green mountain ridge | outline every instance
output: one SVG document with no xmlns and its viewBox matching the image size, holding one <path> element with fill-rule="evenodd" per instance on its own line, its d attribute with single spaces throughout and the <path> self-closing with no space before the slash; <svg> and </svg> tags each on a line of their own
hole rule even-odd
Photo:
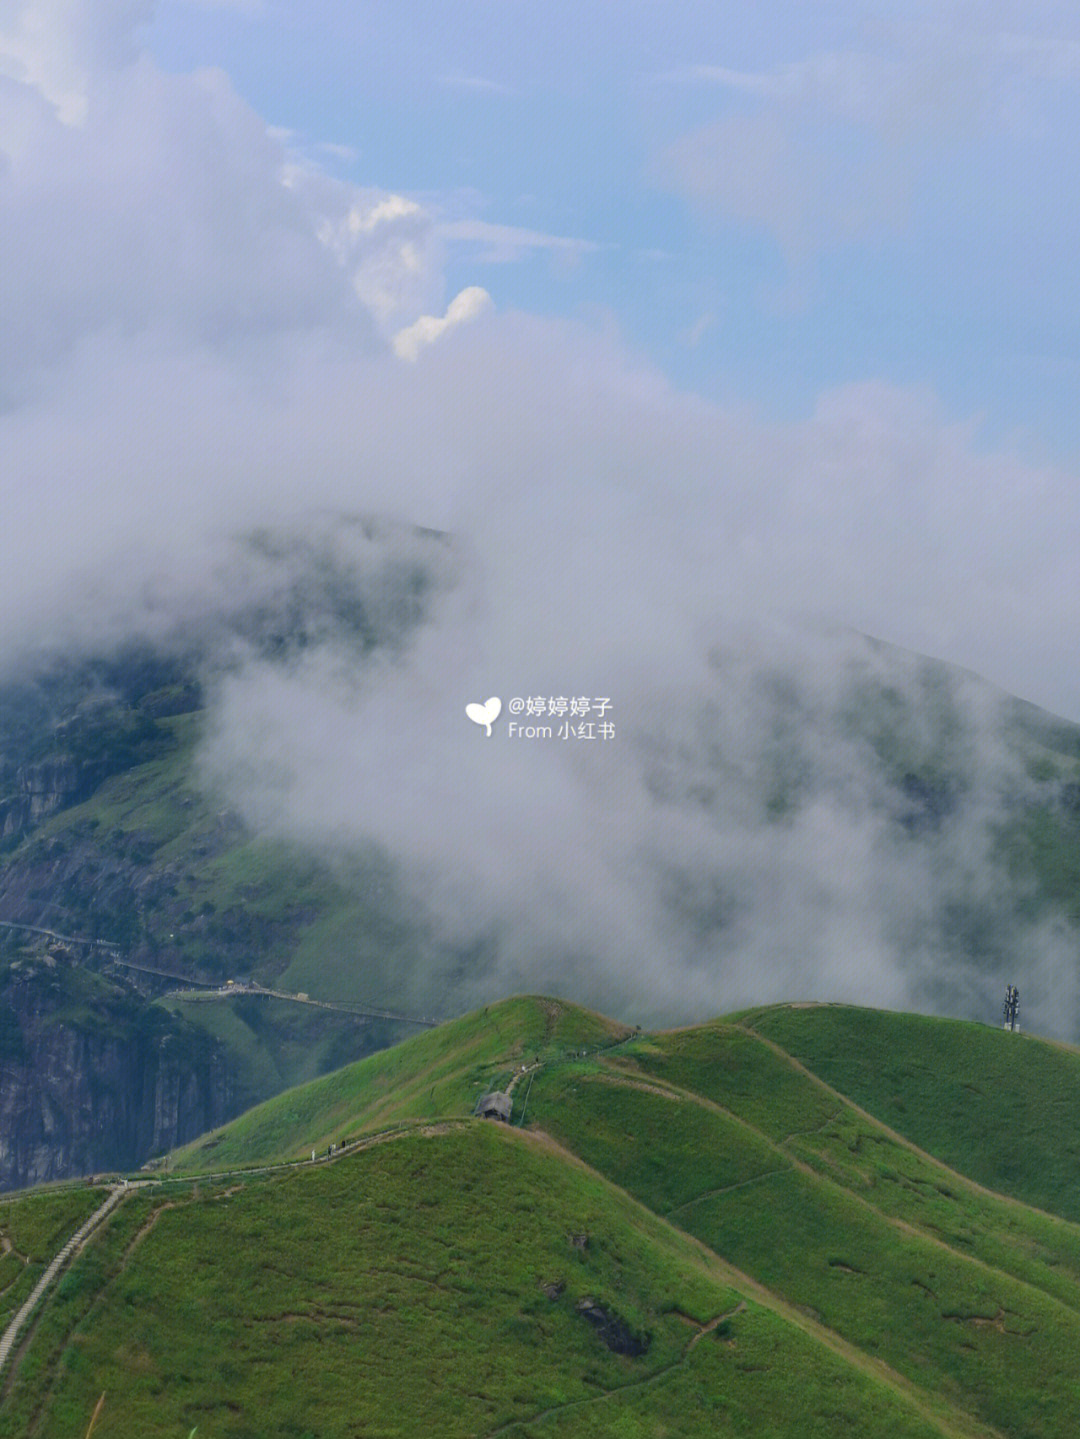
<svg viewBox="0 0 1080 1439">
<path fill-rule="evenodd" d="M 1080 1051 L 988 1025 L 832 1005 L 770 1006 L 676 1031 L 638 1031 L 560 1000 L 526 996 L 488 1006 L 272 1099 L 181 1152 L 127 1193 L 47 1298 L 0 1378 L 0 1434 L 50 1436 L 84 1431 L 103 1393 L 93 1434 L 155 1436 L 561 1435 L 1022 1436 L 1072 1436 L 1080 1410 L 1074 1359 L 1080 1339 L 1080 1157 L 1071 1122 L 1080 1104 Z M 0 1206 L 3 1323 L 52 1251 L 100 1199 L 102 1191 L 74 1187 L 13 1197 Z M 479 1094 L 512 1085 L 510 1124 L 472 1117 Z"/>
</svg>

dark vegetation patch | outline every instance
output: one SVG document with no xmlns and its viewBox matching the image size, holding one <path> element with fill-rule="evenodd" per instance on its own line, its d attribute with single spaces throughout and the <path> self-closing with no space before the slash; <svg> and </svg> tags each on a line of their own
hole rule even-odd
<svg viewBox="0 0 1080 1439">
<path fill-rule="evenodd" d="M 976 1328 L 992 1328 L 1001 1334 L 1010 1334 L 1016 1337 L 1027 1337 L 1033 1330 L 1017 1330 L 1009 1328 L 1006 1321 L 1007 1312 L 1002 1306 L 993 1314 L 972 1314 L 960 1312 L 947 1312 L 942 1315 L 944 1321 L 971 1325 Z"/>
<path fill-rule="evenodd" d="M 611 1352 L 636 1357 L 648 1351 L 652 1336 L 636 1334 L 619 1315 L 590 1297 L 585 1297 L 578 1301 L 575 1311 L 592 1326 L 603 1343 Z"/>
</svg>

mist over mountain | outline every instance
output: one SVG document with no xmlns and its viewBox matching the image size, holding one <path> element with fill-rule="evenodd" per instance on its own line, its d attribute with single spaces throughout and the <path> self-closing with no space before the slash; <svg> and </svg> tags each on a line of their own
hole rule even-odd
<svg viewBox="0 0 1080 1439">
<path fill-rule="evenodd" d="M 56 808 L 86 799 L 109 772 L 137 769 L 176 742 L 154 728 L 153 715 L 192 709 L 201 715 L 189 776 L 212 810 L 232 815 L 244 834 L 295 847 L 349 889 L 369 892 L 373 864 L 380 868 L 379 892 L 411 936 L 382 974 L 344 948 L 326 968 L 355 995 L 452 1013 L 491 994 L 552 987 L 630 1018 L 677 1020 L 795 994 L 993 1019 L 1004 982 L 1019 982 L 1028 1024 L 1064 1038 L 1080 1033 L 1074 950 L 1078 907 L 1069 883 L 1078 866 L 1078 729 L 1010 698 L 968 673 L 823 623 L 715 623 L 663 651 L 660 634 L 639 634 L 643 646 L 577 656 L 571 631 L 562 658 L 529 652 L 495 684 L 484 658 L 498 643 L 503 620 L 485 600 L 483 564 L 457 536 L 328 512 L 233 540 L 196 605 L 158 593 L 126 647 L 26 667 L 6 691 L 3 767 L 9 790 L 28 763 L 75 761 L 82 776 Z M 511 697 L 608 699 L 611 738 L 561 738 L 511 738 Z M 490 740 L 464 717 L 466 703 L 499 691 L 505 707 Z M 147 928 L 136 897 L 125 924 L 149 953 L 164 943 L 162 926 Z M 11 837 L 30 831 L 15 796 L 5 801 Z"/>
<path fill-rule="evenodd" d="M 335 645 L 311 648 L 285 669 L 261 659 L 224 677 L 215 697 L 201 771 L 250 822 L 323 853 L 374 843 L 391 858 L 415 908 L 441 942 L 475 957 L 470 968 L 439 975 L 435 991 L 466 996 L 558 986 L 586 1002 L 615 1001 L 620 1015 L 672 1019 L 790 995 L 854 1000 L 992 1018 L 1004 979 L 1022 972 L 1028 1017 L 1046 1032 L 1073 1036 L 1078 1022 L 1073 957 L 1077 911 L 1056 870 L 1040 874 L 1033 846 L 1053 842 L 1075 864 L 1077 731 L 1016 703 L 970 675 L 849 633 L 809 625 L 717 631 L 678 684 L 627 657 L 608 657 L 598 694 L 611 700 L 609 741 L 552 738 L 514 739 L 501 718 L 490 741 L 463 718 L 465 703 L 500 688 L 505 697 L 580 694 L 580 672 L 560 686 L 556 667 L 506 685 L 485 684 L 475 663 L 464 670 L 470 623 L 451 592 L 393 662 L 374 655 L 350 668 Z"/>
</svg>

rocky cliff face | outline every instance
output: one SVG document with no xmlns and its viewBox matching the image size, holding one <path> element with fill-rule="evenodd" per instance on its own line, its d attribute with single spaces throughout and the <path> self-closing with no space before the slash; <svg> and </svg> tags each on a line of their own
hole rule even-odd
<svg viewBox="0 0 1080 1439">
<path fill-rule="evenodd" d="M 100 780 L 99 773 L 66 757 L 54 757 L 47 760 L 20 766 L 16 773 L 12 794 L 0 804 L 0 836 L 7 837 L 26 833 L 42 820 L 86 797 Z"/>
<path fill-rule="evenodd" d="M 152 1155 L 185 1142 L 239 1112 L 248 1098 L 241 1095 L 225 1056 L 213 1042 L 165 1012 L 147 1008 L 108 981 L 56 959 L 9 967 L 0 979 L 0 1188 L 9 1189 L 110 1168 L 136 1168 Z"/>
</svg>

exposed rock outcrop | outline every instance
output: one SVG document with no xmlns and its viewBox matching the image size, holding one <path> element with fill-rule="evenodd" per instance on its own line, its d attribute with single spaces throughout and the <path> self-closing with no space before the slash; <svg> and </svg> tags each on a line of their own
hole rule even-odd
<svg viewBox="0 0 1080 1439">
<path fill-rule="evenodd" d="M 15 777 L 14 793 L 0 804 L 0 835 L 5 836 L 24 834 L 44 819 L 90 795 L 101 779 L 101 767 L 79 765 L 70 757 L 55 757 L 20 766 Z"/>
<path fill-rule="evenodd" d="M 205 1036 L 162 1011 L 149 1009 L 104 979 L 56 961 L 46 974 L 41 967 L 8 970 L 0 985 L 0 1188 L 14 1188 L 109 1168 L 135 1168 L 153 1154 L 185 1142 L 233 1116 L 244 1104 L 224 1054 Z"/>
</svg>

